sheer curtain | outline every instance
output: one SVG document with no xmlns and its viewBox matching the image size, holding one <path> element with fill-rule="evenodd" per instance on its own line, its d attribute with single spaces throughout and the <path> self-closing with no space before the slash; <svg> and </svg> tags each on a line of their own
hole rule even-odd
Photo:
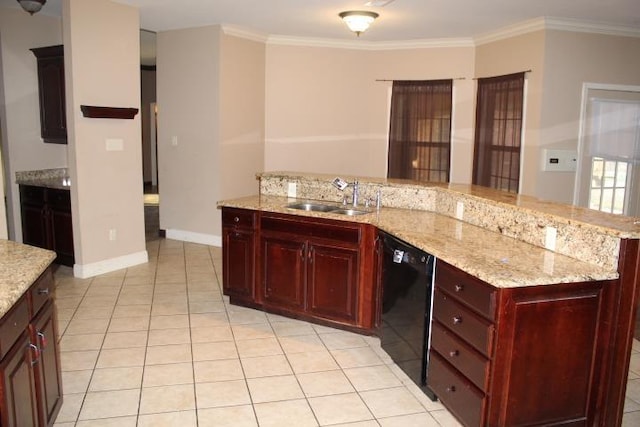
<svg viewBox="0 0 640 427">
<path fill-rule="evenodd" d="M 451 115 L 452 105 L 452 80 L 432 80 L 430 81 L 394 81 L 392 90 L 389 147 L 388 164 L 388 177 L 410 179 L 422 181 L 448 182 L 450 165 Z"/>
</svg>

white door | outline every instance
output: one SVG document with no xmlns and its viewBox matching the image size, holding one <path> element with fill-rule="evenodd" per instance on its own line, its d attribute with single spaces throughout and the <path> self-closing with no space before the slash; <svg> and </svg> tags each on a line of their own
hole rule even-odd
<svg viewBox="0 0 640 427">
<path fill-rule="evenodd" d="M 576 183 L 577 204 L 601 211 L 632 216 L 640 216 L 640 88 L 619 90 L 607 88 L 586 88 L 583 103 L 582 137 L 580 143 L 580 160 Z"/>
</svg>

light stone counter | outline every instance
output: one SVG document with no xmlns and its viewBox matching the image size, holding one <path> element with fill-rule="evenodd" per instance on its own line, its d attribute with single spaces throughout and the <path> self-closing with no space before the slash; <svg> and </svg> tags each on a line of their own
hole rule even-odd
<svg viewBox="0 0 640 427">
<path fill-rule="evenodd" d="M 26 185 L 58 189 L 69 190 L 70 188 L 70 179 L 66 168 L 58 168 L 54 169 L 49 169 L 26 171 L 16 171 L 16 183 L 20 185 Z"/>
<path fill-rule="evenodd" d="M 371 224 L 382 230 L 387 232 L 486 282 L 498 287 L 510 287 L 544 285 L 586 281 L 616 279 L 618 275 L 617 271 L 588 263 L 532 245 L 528 243 L 440 214 L 423 210 L 392 208 L 384 207 L 380 210 L 365 215 L 349 216 L 337 214 L 301 211 L 287 208 L 288 203 L 298 199 L 289 199 L 285 197 L 261 195 L 219 202 L 219 206 L 233 207 L 256 210 Z"/>
<path fill-rule="evenodd" d="M 8 311 L 19 299 L 54 260 L 56 256 L 55 252 L 6 240 L 0 240 L 0 317 L 4 316 Z"/>
</svg>

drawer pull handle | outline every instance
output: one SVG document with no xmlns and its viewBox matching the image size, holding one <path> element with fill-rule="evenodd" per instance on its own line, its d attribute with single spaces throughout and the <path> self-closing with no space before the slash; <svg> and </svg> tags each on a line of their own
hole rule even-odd
<svg viewBox="0 0 640 427">
<path fill-rule="evenodd" d="M 450 357 L 455 357 L 459 356 L 459 351 L 457 350 L 453 350 L 449 352 Z"/>
<path fill-rule="evenodd" d="M 39 332 L 37 333 L 40 345 L 40 350 L 43 351 L 47 348 L 48 344 L 46 336 L 41 332 Z"/>
<path fill-rule="evenodd" d="M 234 218 L 234 222 L 238 223 L 240 220 L 241 219 L 237 216 L 235 217 Z"/>
<path fill-rule="evenodd" d="M 461 316 L 456 316 L 452 319 L 453 321 L 454 326 L 456 324 L 461 324 L 463 320 Z"/>
<path fill-rule="evenodd" d="M 49 295 L 49 288 L 42 288 L 38 289 L 38 294 L 41 295 Z"/>
<path fill-rule="evenodd" d="M 456 284 L 455 287 L 455 292 L 460 292 L 464 290 L 464 285 L 460 284 Z"/>
<path fill-rule="evenodd" d="M 34 365 L 38 363 L 38 360 L 40 356 L 40 351 L 38 347 L 37 346 L 33 344 L 29 344 L 30 351 L 31 350 L 32 350 L 30 355 L 31 365 Z"/>
<path fill-rule="evenodd" d="M 447 392 L 452 393 L 456 392 L 456 387 L 453 385 L 452 385 L 446 388 L 446 390 Z"/>
</svg>

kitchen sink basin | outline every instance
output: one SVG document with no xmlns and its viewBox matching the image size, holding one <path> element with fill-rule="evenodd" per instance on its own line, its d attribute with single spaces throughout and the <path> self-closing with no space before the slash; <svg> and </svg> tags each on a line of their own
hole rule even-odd
<svg viewBox="0 0 640 427">
<path fill-rule="evenodd" d="M 368 211 L 361 210 L 357 209 L 343 208 L 340 208 L 329 211 L 329 213 L 331 213 L 345 215 L 352 216 L 357 215 L 361 215 L 371 213 Z"/>
<path fill-rule="evenodd" d="M 335 210 L 338 206 L 309 202 L 295 202 L 287 205 L 287 208 L 292 209 L 308 211 L 327 212 Z"/>
<path fill-rule="evenodd" d="M 354 209 L 341 205 L 324 204 L 322 203 L 310 202 L 297 202 L 289 203 L 286 207 L 290 209 L 293 209 L 306 211 L 323 212 L 335 214 L 346 215 L 350 216 L 366 214 L 371 212 L 366 210 Z"/>
</svg>

